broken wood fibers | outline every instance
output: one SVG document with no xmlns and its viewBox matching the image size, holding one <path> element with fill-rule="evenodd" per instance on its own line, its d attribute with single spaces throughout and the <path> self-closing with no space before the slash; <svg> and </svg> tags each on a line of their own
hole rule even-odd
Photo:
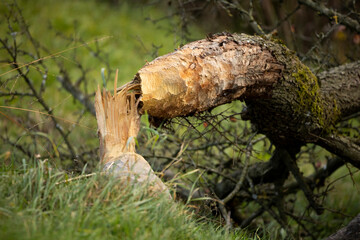
<svg viewBox="0 0 360 240">
<path fill-rule="evenodd" d="M 258 37 L 243 35 L 218 34 L 208 38 L 190 43 L 172 53 L 157 58 L 140 69 L 132 82 L 141 84 L 143 108 L 142 112 L 146 111 L 152 116 L 165 119 L 180 116 L 186 116 L 197 112 L 201 112 L 242 97 L 255 98 L 261 95 L 266 95 L 270 88 L 280 78 L 283 67 L 266 47 L 270 42 Z"/>
<path fill-rule="evenodd" d="M 299 59 L 295 54 L 279 41 L 266 39 L 262 37 L 242 34 L 219 33 L 202 40 L 190 43 L 171 53 L 157 58 L 140 69 L 133 80 L 125 86 L 140 84 L 141 92 L 141 106 L 140 113 L 146 112 L 155 119 L 154 123 L 158 124 L 161 120 L 182 116 L 190 116 L 197 113 L 209 110 L 217 106 L 237 100 L 245 101 L 247 108 L 241 112 L 242 119 L 251 121 L 258 131 L 268 136 L 272 142 L 279 145 L 298 144 L 302 142 L 317 142 L 319 134 L 327 132 L 339 118 L 340 114 L 352 112 L 346 109 L 348 101 L 343 104 L 336 87 L 330 86 L 337 93 L 330 96 L 321 92 L 319 79 Z M 351 88 L 341 86 L 341 91 L 358 100 L 358 89 L 355 82 Z M 352 75 L 356 79 L 357 71 Z"/>
<path fill-rule="evenodd" d="M 139 182 L 149 184 L 149 187 L 152 192 L 165 192 L 171 197 L 167 188 L 161 180 L 156 176 L 148 162 L 140 155 L 135 153 L 135 139 L 138 133 L 140 126 L 140 118 L 137 107 L 138 103 L 135 99 L 135 93 L 128 87 L 117 93 L 112 96 L 111 93 L 104 90 L 102 94 L 99 86 L 95 98 L 95 103 L 96 115 L 98 126 L 98 131 L 100 143 L 100 153 L 101 163 L 104 165 L 103 170 L 107 173 L 113 174 L 118 177 L 122 178 L 129 183 Z M 116 90 L 116 82 L 115 87 Z"/>
</svg>

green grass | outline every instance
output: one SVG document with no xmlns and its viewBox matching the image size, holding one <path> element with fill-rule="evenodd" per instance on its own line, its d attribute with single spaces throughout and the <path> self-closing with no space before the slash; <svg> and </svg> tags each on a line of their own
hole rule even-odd
<svg viewBox="0 0 360 240">
<path fill-rule="evenodd" d="M 97 174 L 92 176 L 64 183 L 68 177 L 64 172 L 53 169 L 46 163 L 37 163 L 34 167 L 25 163 L 21 168 L 16 170 L 2 169 L 0 185 L 0 235 L 2 240 L 9 239 L 251 239 L 243 232 L 237 232 L 227 233 L 222 227 L 196 219 L 192 213 L 185 206 L 168 199 L 164 196 L 152 196 L 148 194 L 143 186 L 126 186 L 117 179 Z"/>
</svg>

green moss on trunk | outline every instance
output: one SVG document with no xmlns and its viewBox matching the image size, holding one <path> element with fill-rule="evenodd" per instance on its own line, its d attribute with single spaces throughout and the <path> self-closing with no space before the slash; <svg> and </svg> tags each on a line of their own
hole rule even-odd
<svg viewBox="0 0 360 240">
<path fill-rule="evenodd" d="M 323 106 L 324 108 L 323 101 L 320 95 L 320 87 L 317 80 L 316 76 L 309 70 L 309 68 L 302 64 L 299 64 L 299 67 L 296 72 L 292 73 L 291 76 L 294 80 L 297 86 L 297 98 L 299 103 L 299 107 L 296 112 L 305 112 L 305 115 L 309 115 L 321 128 L 325 128 L 326 122 Z"/>
</svg>

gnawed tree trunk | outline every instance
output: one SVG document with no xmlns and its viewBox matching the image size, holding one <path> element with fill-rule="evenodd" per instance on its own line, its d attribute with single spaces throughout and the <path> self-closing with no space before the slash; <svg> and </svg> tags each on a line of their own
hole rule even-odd
<svg viewBox="0 0 360 240">
<path fill-rule="evenodd" d="M 247 176 L 253 184 L 268 182 L 278 183 L 286 192 L 298 187 L 304 192 L 310 206 L 320 215 L 324 209 L 314 194 L 311 186 L 312 178 L 324 181 L 323 176 L 328 176 L 347 161 L 360 169 L 360 148 L 359 141 L 336 134 L 336 123 L 360 111 L 360 61 L 343 65 L 323 72 L 317 76 L 299 60 L 296 55 L 280 43 L 257 36 L 222 33 L 186 45 L 172 53 L 162 56 L 147 64 L 139 70 L 132 82 L 128 83 L 125 87 L 134 86 L 140 94 L 140 113 L 146 112 L 157 121 L 182 116 L 189 116 L 235 100 L 245 101 L 246 107 L 242 113 L 242 119 L 251 121 L 258 131 L 266 135 L 275 145 L 276 149 L 270 161 L 250 165 Z M 304 177 L 295 163 L 300 147 L 307 143 L 316 143 L 339 156 L 329 162 L 329 167 L 308 178 Z M 234 189 L 235 182 L 230 179 L 231 183 L 225 181 L 215 188 L 216 195 L 227 198 Z M 291 172 L 297 183 L 287 186 L 282 186 Z M 287 229 L 286 222 L 275 217 L 282 227 Z M 242 174 L 245 169 L 238 169 L 232 179 Z M 240 226 L 246 226 L 250 222 L 242 222 Z"/>
<path fill-rule="evenodd" d="M 113 96 L 108 92 L 104 90 L 102 95 L 100 89 L 97 90 L 95 98 L 95 107 L 98 126 L 98 131 L 100 143 L 100 161 L 103 166 L 103 171 L 121 178 L 129 184 L 137 182 L 147 184 L 150 191 L 156 193 L 165 192 L 171 198 L 167 188 L 161 180 L 157 177 L 148 163 L 141 155 L 135 153 L 135 139 L 138 133 L 140 126 L 140 119 L 135 98 L 135 93 L 129 93 L 129 89 L 127 88 Z"/>
<path fill-rule="evenodd" d="M 243 119 L 250 120 L 257 127 L 258 131 L 264 133 L 278 146 L 300 146 L 308 142 L 318 143 L 360 168 L 360 150 L 356 147 L 350 154 L 331 137 L 334 136 L 335 124 L 344 117 L 360 111 L 360 61 L 338 67 L 322 73 L 317 77 L 300 61 L 296 55 L 280 43 L 257 36 L 253 36 L 222 33 L 186 45 L 174 52 L 160 57 L 149 63 L 139 70 L 131 84 L 140 84 L 141 90 L 142 112 L 146 111 L 151 116 L 162 119 L 191 115 L 198 112 L 209 110 L 217 106 L 237 99 L 245 101 L 247 106 L 242 115 Z"/>
</svg>

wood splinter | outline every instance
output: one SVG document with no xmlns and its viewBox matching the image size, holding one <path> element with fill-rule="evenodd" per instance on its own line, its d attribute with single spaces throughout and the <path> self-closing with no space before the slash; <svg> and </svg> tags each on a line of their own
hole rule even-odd
<svg viewBox="0 0 360 240">
<path fill-rule="evenodd" d="M 135 182 L 148 184 L 150 191 L 156 193 L 164 192 L 172 198 L 166 186 L 154 172 L 148 162 L 140 155 L 135 152 L 135 140 L 140 128 L 140 116 L 137 109 L 138 103 L 135 98 L 135 93 L 130 93 L 129 88 L 125 88 L 121 91 L 113 95 L 104 89 L 102 94 L 99 86 L 95 98 L 95 106 L 100 144 L 100 163 L 102 163 L 104 172 L 113 174 L 122 179 L 130 184 Z M 116 73 L 115 88 L 116 90 L 117 75 Z"/>
</svg>

